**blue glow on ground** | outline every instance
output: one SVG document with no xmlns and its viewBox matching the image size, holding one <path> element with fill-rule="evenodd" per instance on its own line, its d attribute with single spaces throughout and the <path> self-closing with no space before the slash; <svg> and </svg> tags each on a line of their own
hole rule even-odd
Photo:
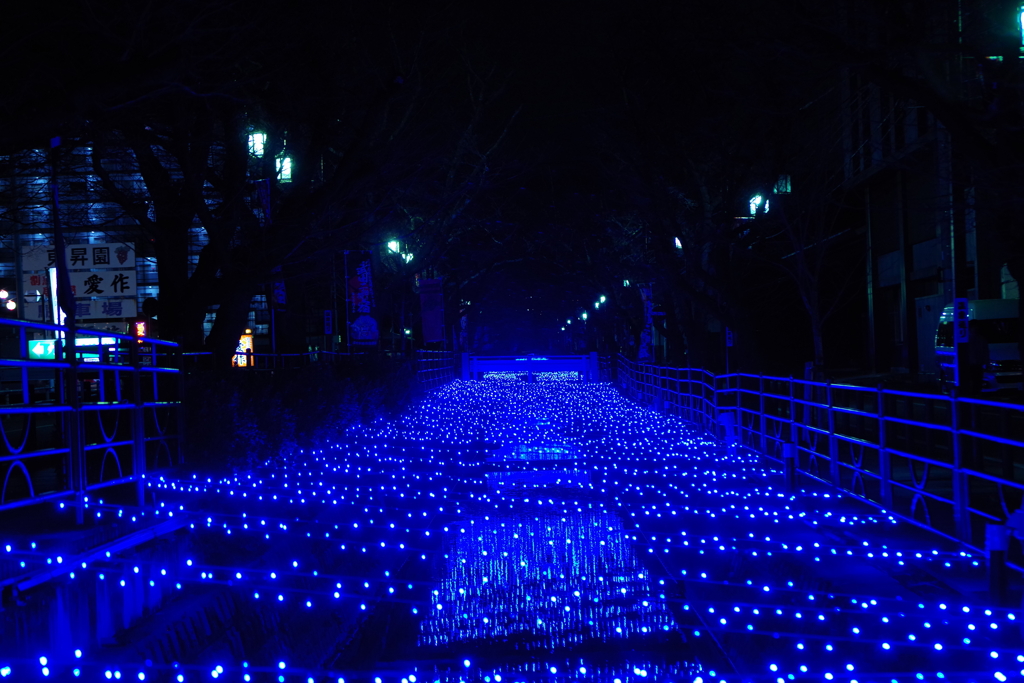
<svg viewBox="0 0 1024 683">
<path fill-rule="evenodd" d="M 69 565 L 69 587 L 121 606 L 107 626 L 73 621 L 66 652 L 10 653 L 0 641 L 0 677 L 16 680 L 129 680 L 378 681 L 682 681 L 686 683 L 824 681 L 1000 681 L 1024 677 L 1019 610 L 991 608 L 963 587 L 981 585 L 984 575 L 979 559 L 826 487 L 794 497 L 781 492 L 782 478 L 746 454 L 730 454 L 680 421 L 637 406 L 606 385 L 501 376 L 488 381 L 448 384 L 396 421 L 355 428 L 296 462 L 215 480 L 192 478 L 152 482 L 162 499 L 157 509 L 141 513 L 91 500 L 90 510 L 134 524 L 173 519 L 185 523 L 185 540 L 175 553 L 150 558 L 113 555 L 81 562 L 74 551 L 0 538 L 0 559 L 31 569 Z M 231 595 L 233 609 L 286 626 L 275 642 L 217 648 L 179 664 L 148 647 L 145 633 L 122 649 L 96 642 L 95 631 L 125 622 L 144 592 L 159 594 L 168 611 L 212 590 Z"/>
</svg>

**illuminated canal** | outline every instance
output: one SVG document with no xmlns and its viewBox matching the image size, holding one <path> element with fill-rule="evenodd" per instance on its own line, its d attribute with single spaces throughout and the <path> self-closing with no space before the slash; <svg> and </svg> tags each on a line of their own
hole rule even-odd
<svg viewBox="0 0 1024 683">
<path fill-rule="evenodd" d="M 534 384 L 510 377 L 447 385 L 394 422 L 362 426 L 288 462 L 213 481 L 197 477 L 154 482 L 160 501 L 152 522 L 184 524 L 172 538 L 128 554 L 99 558 L 67 579 L 59 598 L 68 622 L 30 652 L 0 648 L 0 667 L 17 680 L 50 678 L 91 680 L 368 681 L 394 683 L 445 681 L 679 681 L 684 683 L 823 681 L 997 681 L 1024 676 L 1017 610 L 988 608 L 973 590 L 984 579 L 983 562 L 887 514 L 823 487 L 793 495 L 782 493 L 782 478 L 749 454 L 731 454 L 686 424 L 625 400 L 611 387 L 542 377 Z M 6 554 L 32 563 L 53 562 L 57 549 L 20 540 Z M 95 500 L 91 510 L 112 516 L 126 512 Z"/>
</svg>

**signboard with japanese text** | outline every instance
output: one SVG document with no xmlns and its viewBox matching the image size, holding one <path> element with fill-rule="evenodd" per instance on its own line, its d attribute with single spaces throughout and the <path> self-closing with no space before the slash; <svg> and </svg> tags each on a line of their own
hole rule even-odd
<svg viewBox="0 0 1024 683">
<path fill-rule="evenodd" d="M 374 300 L 370 254 L 366 252 L 347 252 L 345 261 L 347 319 L 349 326 L 349 341 L 351 345 L 362 346 L 374 346 L 378 343 L 379 335 L 377 323 L 373 316 Z"/>
<path fill-rule="evenodd" d="M 130 298 L 134 293 L 135 275 L 133 271 L 108 271 L 100 273 L 71 273 L 72 286 L 76 293 L 76 318 L 86 320 L 132 317 L 137 316 L 137 304 L 135 298 Z M 24 274 L 22 285 L 22 315 L 25 320 L 43 322 L 48 322 L 51 318 L 47 301 L 49 294 L 49 280 L 47 274 L 42 274 Z M 82 293 L 93 288 L 103 293 L 89 293 L 89 297 L 103 297 L 100 301 L 84 297 Z M 98 276 L 95 281 L 90 276 Z"/>
<path fill-rule="evenodd" d="M 132 317 L 137 316 L 137 307 L 136 300 L 132 298 L 117 299 L 111 298 L 96 300 L 78 298 L 75 302 L 75 317 L 79 320 L 95 320 Z M 50 315 L 47 304 L 41 300 L 25 302 L 22 307 L 22 314 L 25 320 L 39 322 L 48 322 Z"/>
<path fill-rule="evenodd" d="M 637 356 L 638 362 L 653 362 L 653 325 L 654 307 L 653 300 L 652 285 L 648 283 L 638 285 L 642 300 L 644 309 L 644 326 L 641 331 Z"/>
<path fill-rule="evenodd" d="M 241 335 L 235 353 L 232 358 L 232 367 L 249 367 L 249 358 L 248 354 L 254 350 L 253 335 L 247 330 L 246 334 Z"/>
<path fill-rule="evenodd" d="M 136 292 L 136 271 L 129 271 L 70 272 L 70 277 L 72 292 L 75 297 L 99 297 L 134 296 Z"/>
<path fill-rule="evenodd" d="M 65 251 L 65 259 L 69 269 L 120 268 L 135 268 L 135 252 L 133 243 L 89 243 L 67 245 Z M 22 246 L 22 270 L 27 271 L 41 271 L 55 266 L 55 248 L 51 245 Z"/>
</svg>

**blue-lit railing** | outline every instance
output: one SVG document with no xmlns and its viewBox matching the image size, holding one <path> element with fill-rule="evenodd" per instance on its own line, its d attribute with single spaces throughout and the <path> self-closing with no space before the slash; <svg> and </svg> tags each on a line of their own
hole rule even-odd
<svg viewBox="0 0 1024 683">
<path fill-rule="evenodd" d="M 174 342 L 15 320 L 1 320 L 0 325 L 0 511 L 57 500 L 71 500 L 80 521 L 88 492 L 120 484 L 135 484 L 137 497 L 142 503 L 146 472 L 180 463 L 180 355 Z"/>
<path fill-rule="evenodd" d="M 416 366 L 417 378 L 420 383 L 430 388 L 435 388 L 453 380 L 455 376 L 454 353 L 449 351 L 417 350 L 416 355 Z"/>
<path fill-rule="evenodd" d="M 626 395 L 703 426 L 722 438 L 756 451 L 785 468 L 789 461 L 797 476 L 809 477 L 840 487 L 856 496 L 977 550 L 985 547 L 986 525 L 1004 523 L 1021 505 L 1024 494 L 1024 405 L 925 393 L 738 373 L 715 375 L 704 370 L 641 364 L 619 357 L 617 382 Z M 1020 566 L 1022 549 L 1012 540 L 1009 553 Z"/>
<path fill-rule="evenodd" d="M 583 381 L 599 381 L 599 369 L 598 354 L 593 352 L 587 355 L 511 355 L 503 356 L 462 353 L 462 378 L 466 380 L 479 379 L 488 373 L 506 373 L 531 375 L 544 372 L 575 373 Z"/>
</svg>

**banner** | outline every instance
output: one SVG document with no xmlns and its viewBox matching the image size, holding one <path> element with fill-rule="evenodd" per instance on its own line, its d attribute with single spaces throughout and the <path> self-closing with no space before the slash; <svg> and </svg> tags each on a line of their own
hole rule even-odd
<svg viewBox="0 0 1024 683">
<path fill-rule="evenodd" d="M 642 298 L 644 309 L 644 327 L 641 333 L 639 346 L 637 356 L 637 360 L 641 362 L 653 362 L 653 309 L 652 284 L 639 284 L 638 287 Z"/>
<path fill-rule="evenodd" d="M 374 298 L 371 261 L 369 252 L 346 252 L 345 265 L 346 297 L 349 343 L 355 346 L 374 346 L 378 343 L 379 335 L 377 323 L 374 317 Z"/>
<path fill-rule="evenodd" d="M 441 342 L 445 340 L 444 331 L 443 289 L 441 279 L 422 279 L 420 283 L 421 315 L 423 342 Z"/>
</svg>

